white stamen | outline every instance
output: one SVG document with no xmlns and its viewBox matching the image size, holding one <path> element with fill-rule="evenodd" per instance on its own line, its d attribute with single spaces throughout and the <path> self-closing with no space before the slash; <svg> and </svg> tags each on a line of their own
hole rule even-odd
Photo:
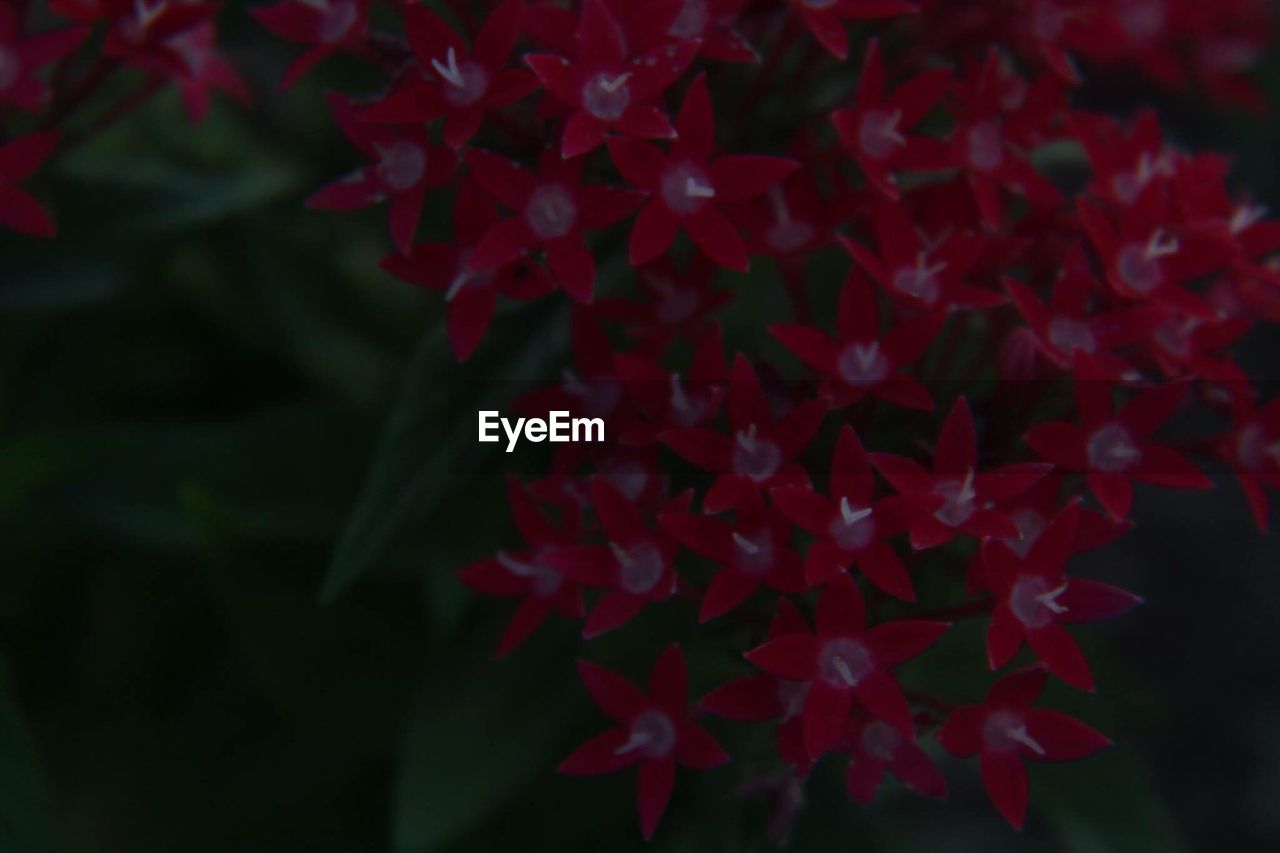
<svg viewBox="0 0 1280 853">
<path fill-rule="evenodd" d="M 851 526 L 873 514 L 873 509 L 869 507 L 861 510 L 854 511 L 851 506 L 847 497 L 842 497 L 840 501 L 840 510 L 843 520 L 846 525 Z"/>
<path fill-rule="evenodd" d="M 740 447 L 749 453 L 753 451 L 755 447 L 757 429 L 755 424 L 753 423 L 744 431 L 738 433 L 736 439 Z"/>
<path fill-rule="evenodd" d="M 671 399 L 672 407 L 678 411 L 687 412 L 690 408 L 690 402 L 683 388 L 679 375 L 673 372 L 670 377 L 671 389 Z"/>
<path fill-rule="evenodd" d="M 601 78 L 599 82 L 599 87 L 611 94 L 616 93 L 619 89 L 625 85 L 632 75 L 630 72 L 626 72 L 611 80 L 606 78 Z"/>
<path fill-rule="evenodd" d="M 1035 741 L 1028 733 L 1024 724 L 1010 729 L 1006 732 L 1009 739 L 1022 744 L 1032 750 L 1037 755 L 1042 757 L 1045 753 L 1044 748 Z"/>
<path fill-rule="evenodd" d="M 1267 208 L 1261 205 L 1249 204 L 1237 208 L 1230 220 L 1230 231 L 1232 235 L 1236 235 L 1262 220 L 1267 215 Z"/>
<path fill-rule="evenodd" d="M 571 371 L 567 369 L 562 372 L 562 386 L 567 393 L 573 396 L 580 397 L 586 397 L 590 395 L 590 390 L 584 382 L 580 379 Z"/>
<path fill-rule="evenodd" d="M 842 657 L 837 656 L 831 659 L 831 666 L 835 669 L 842 679 L 850 688 L 857 684 L 857 680 L 853 675 L 851 670 L 848 665 Z"/>
<path fill-rule="evenodd" d="M 650 743 L 653 739 L 653 734 L 646 730 L 642 730 L 631 733 L 628 740 L 613 751 L 617 755 L 622 755 L 634 751 L 643 747 Z"/>
<path fill-rule="evenodd" d="M 1147 259 L 1154 260 L 1175 254 L 1179 251 L 1180 245 L 1177 237 L 1168 237 L 1163 229 L 1158 228 L 1153 233 L 1145 249 L 1145 255 Z"/>
<path fill-rule="evenodd" d="M 1040 603 L 1054 614 L 1060 615 L 1068 612 L 1068 608 L 1057 601 L 1058 597 L 1065 592 L 1068 584 L 1064 583 L 1056 588 L 1036 596 L 1035 600 Z"/>
<path fill-rule="evenodd" d="M 431 65 L 435 71 L 451 85 L 457 88 L 462 88 L 465 82 L 458 64 L 455 48 L 449 47 L 446 54 L 446 64 L 442 64 L 438 59 L 432 58 Z"/>
<path fill-rule="evenodd" d="M 698 198 L 709 199 L 717 197 L 714 187 L 700 183 L 695 177 L 689 175 L 685 182 L 685 194 L 691 198 Z"/>
<path fill-rule="evenodd" d="M 754 556 L 760 552 L 760 547 L 737 531 L 732 532 L 732 538 L 736 545 L 749 555 Z"/>
<path fill-rule="evenodd" d="M 460 270 L 451 282 L 445 294 L 445 301 L 450 302 L 471 278 L 471 273 L 466 270 Z"/>
<path fill-rule="evenodd" d="M 140 26 L 144 29 L 150 26 L 159 17 L 164 13 L 167 4 L 167 0 L 160 0 L 153 6 L 148 6 L 144 0 L 134 0 L 135 13 Z"/>
</svg>

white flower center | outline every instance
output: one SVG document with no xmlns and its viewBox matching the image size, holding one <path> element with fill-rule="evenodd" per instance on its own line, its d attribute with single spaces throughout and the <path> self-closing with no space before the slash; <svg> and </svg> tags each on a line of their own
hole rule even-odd
<svg viewBox="0 0 1280 853">
<path fill-rule="evenodd" d="M 1180 247 L 1178 239 L 1167 236 L 1163 229 L 1157 229 L 1145 245 L 1130 243 L 1123 248 L 1116 259 L 1116 272 L 1134 291 L 1145 295 L 1156 289 L 1164 280 L 1164 271 L 1159 259 L 1178 253 Z"/>
<path fill-rule="evenodd" d="M 680 215 L 690 215 L 702 209 L 710 200 L 715 198 L 716 192 L 707 175 L 701 168 L 691 163 L 685 162 L 671 166 L 662 177 L 661 184 L 662 197 L 669 209 Z"/>
<path fill-rule="evenodd" d="M 1091 467 L 1098 471 L 1106 473 L 1114 473 L 1132 469 L 1140 460 L 1142 454 L 1126 427 L 1118 423 L 1112 423 L 1103 426 L 1094 432 L 1087 440 L 1087 457 Z"/>
<path fill-rule="evenodd" d="M 1051 345 L 1064 353 L 1070 353 L 1076 350 L 1091 352 L 1095 351 L 1097 347 L 1097 341 L 1089 325 L 1085 322 L 1071 317 L 1059 315 L 1050 319 L 1047 331 L 1047 336 Z"/>
<path fill-rule="evenodd" d="M 831 522 L 827 531 L 834 541 L 845 551 L 856 552 L 866 547 L 875 538 L 876 524 L 871 507 L 857 507 L 851 504 L 847 497 L 842 497 L 839 505 L 840 515 Z"/>
<path fill-rule="evenodd" d="M 1004 158 L 1003 141 L 999 126 L 993 121 L 983 121 L 970 128 L 967 136 L 969 160 L 973 168 L 982 172 L 994 171 L 1002 165 Z"/>
<path fill-rule="evenodd" d="M 680 11 L 668 30 L 668 35 L 678 39 L 689 39 L 702 35 L 710 19 L 710 14 L 706 0 L 685 0 Z"/>
<path fill-rule="evenodd" d="M 568 234 L 573 228 L 576 221 L 577 209 L 573 196 L 564 186 L 557 184 L 545 184 L 535 189 L 531 194 L 525 210 L 526 219 L 530 227 L 541 239 L 548 240 L 558 238 Z"/>
<path fill-rule="evenodd" d="M 665 562 L 660 551 L 650 542 L 641 542 L 628 549 L 624 549 L 616 543 L 610 542 L 610 548 L 618 565 L 618 581 L 623 590 L 635 595 L 643 595 L 652 591 L 657 585 L 665 571 Z"/>
<path fill-rule="evenodd" d="M 837 359 L 837 370 L 844 381 L 853 387 L 861 389 L 877 385 L 888 377 L 892 365 L 881 350 L 879 342 L 874 341 L 869 343 L 855 343 L 844 350 Z"/>
<path fill-rule="evenodd" d="M 616 74 L 600 73 L 593 77 L 584 84 L 581 92 L 582 106 L 589 114 L 602 121 L 609 122 L 619 119 L 627 110 L 631 99 L 628 83 L 631 73 Z"/>
<path fill-rule="evenodd" d="M 732 538 L 735 545 L 733 560 L 734 566 L 747 575 L 757 577 L 767 574 L 773 567 L 775 550 L 772 531 L 766 526 L 749 536 L 737 531 L 732 532 Z"/>
<path fill-rule="evenodd" d="M 1052 588 L 1047 580 L 1038 576 L 1027 576 L 1016 581 L 1010 592 L 1009 605 L 1015 617 L 1025 626 L 1032 629 L 1044 627 L 1054 621 L 1054 617 L 1066 613 L 1068 608 L 1058 602 L 1059 598 L 1067 588 L 1066 582 Z"/>
<path fill-rule="evenodd" d="M 852 688 L 874 670 L 874 663 L 870 652 L 863 643 L 851 638 L 843 637 L 830 640 L 819 652 L 818 666 L 819 676 L 832 685 L 838 687 Z"/>
<path fill-rule="evenodd" d="M 632 719 L 628 728 L 628 740 L 615 749 L 615 754 L 622 755 L 637 751 L 647 759 L 659 759 L 667 757 L 676 746 L 677 736 L 675 724 L 667 714 L 657 709 L 649 709 L 638 714 Z"/>
<path fill-rule="evenodd" d="M 1140 1 L 1116 4 L 1115 15 L 1120 25 L 1133 40 L 1140 44 L 1149 44 L 1157 40 L 1164 32 L 1167 20 L 1167 11 L 1163 0 L 1138 0 Z"/>
<path fill-rule="evenodd" d="M 776 690 L 778 699 L 783 711 L 783 721 L 798 718 L 802 712 L 809 687 L 809 682 L 800 682 L 780 680 L 777 684 Z"/>
<path fill-rule="evenodd" d="M 944 499 L 944 503 L 934 514 L 936 519 L 951 527 L 958 527 L 970 519 L 977 510 L 975 502 L 976 495 L 973 489 L 973 484 L 975 473 L 973 469 L 969 469 L 962 481 L 949 481 L 938 484 L 934 491 Z"/>
<path fill-rule="evenodd" d="M 1005 540 L 1008 547 L 1021 557 L 1025 559 L 1038 538 L 1047 525 L 1047 520 L 1043 514 L 1036 510 L 1028 507 L 1023 507 L 1013 511 L 1010 515 L 1020 534 L 1018 538 Z"/>
<path fill-rule="evenodd" d="M 538 561 L 523 561 L 503 552 L 497 552 L 496 561 L 512 575 L 529 580 L 535 595 L 541 598 L 548 598 L 559 590 L 563 581 L 563 576 L 553 568 Z"/>
<path fill-rule="evenodd" d="M 1023 747 L 1040 756 L 1045 755 L 1045 749 L 1028 735 L 1025 721 L 1021 715 L 1012 710 L 1000 710 L 988 715 L 983 728 L 983 738 L 987 748 L 999 752 L 1011 752 Z"/>
<path fill-rule="evenodd" d="M 454 106 L 468 106 L 481 99 L 487 90 L 489 80 L 487 70 L 479 63 L 468 61 L 459 64 L 455 48 L 449 46 L 443 63 L 438 59 L 432 59 L 430 65 L 446 84 L 443 93 L 445 99 Z"/>
<path fill-rule="evenodd" d="M 733 470 L 738 474 L 749 477 L 758 482 L 766 481 L 776 473 L 782 462 L 782 452 L 774 442 L 757 437 L 757 427 L 753 423 L 748 429 L 737 434 L 732 457 Z"/>
<path fill-rule="evenodd" d="M 419 145 L 407 139 L 398 139 L 389 146 L 377 148 L 380 159 L 378 172 L 385 186 L 392 191 L 402 191 L 415 185 L 424 175 L 426 167 L 426 151 Z"/>
<path fill-rule="evenodd" d="M 882 160 L 891 156 L 895 149 L 906 146 L 906 139 L 897 127 L 903 115 L 900 109 L 889 111 L 879 108 L 875 108 L 868 111 L 863 117 L 859 126 L 858 137 L 859 145 L 863 153 L 872 158 Z"/>
<path fill-rule="evenodd" d="M 930 265 L 928 259 L 927 252 L 921 251 L 917 257 L 917 264 L 913 267 L 903 267 L 895 272 L 892 282 L 893 289 L 899 292 L 919 299 L 929 304 L 936 302 L 942 290 L 937 276 L 947 268 L 947 262 L 940 262 Z"/>
<path fill-rule="evenodd" d="M 862 749 L 868 754 L 885 762 L 892 762 L 898 747 L 902 739 L 900 734 L 890 725 L 880 720 L 873 720 L 864 727 L 861 736 Z"/>
</svg>

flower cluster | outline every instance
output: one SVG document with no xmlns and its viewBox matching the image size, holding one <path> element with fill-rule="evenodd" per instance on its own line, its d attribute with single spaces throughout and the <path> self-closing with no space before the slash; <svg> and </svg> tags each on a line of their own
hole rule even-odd
<svg viewBox="0 0 1280 853">
<path fill-rule="evenodd" d="M 206 115 L 213 92 L 222 91 L 242 102 L 250 101 L 249 87 L 216 48 L 218 4 L 185 0 L 5 0 L 0 5 L 0 128 L 0 226 L 31 236 L 51 237 L 57 229 L 46 207 L 19 186 L 59 148 L 89 137 L 126 115 L 167 85 L 177 86 L 191 120 L 196 123 Z M 142 77 L 105 107 L 97 103 L 102 92 L 117 94 L 116 80 L 130 70 Z"/>
<path fill-rule="evenodd" d="M 1133 72 L 1175 93 L 1195 89 L 1218 103 L 1258 105 L 1248 72 L 1269 41 L 1270 11 L 1264 0 L 786 0 L 624 0 L 449 2 L 446 17 L 417 2 L 391 3 L 402 31 L 375 28 L 368 0 L 284 0 L 256 11 L 266 28 L 305 47 L 285 82 L 340 51 L 387 70 L 382 92 L 329 97 L 335 119 L 365 162 L 311 198 L 322 209 L 388 204 L 395 252 L 383 264 L 392 274 L 443 296 L 450 340 L 462 361 L 482 345 L 496 305 L 564 292 L 571 307 L 574 362 L 561 383 L 525 401 L 604 418 L 617 441 L 557 452 L 545 478 L 507 483 L 510 510 L 523 541 L 461 570 L 467 586 L 519 601 L 497 653 L 510 654 L 553 613 L 578 622 L 587 640 L 692 600 L 698 623 L 731 622 L 740 630 L 699 633 L 711 652 L 742 660 L 742 673 L 690 705 L 683 652 L 664 641 L 647 693 L 597 664 L 580 662 L 582 683 L 615 726 L 566 758 L 562 772 L 593 775 L 638 766 L 640 824 L 651 835 L 671 795 L 677 766 L 706 770 L 729 759 L 701 722 L 707 715 L 773 727 L 783 792 L 794 792 L 822 759 L 843 756 L 851 798 L 869 803 L 887 771 L 925 797 L 947 793 L 931 739 L 954 757 L 979 756 L 982 780 L 999 814 L 1020 828 L 1028 806 L 1027 761 L 1083 759 L 1109 742 L 1088 725 L 1037 703 L 1048 678 L 1090 692 L 1095 680 L 1071 626 L 1112 618 L 1139 603 L 1136 595 L 1071 571 L 1076 554 L 1104 546 L 1130 529 L 1135 484 L 1188 490 L 1213 485 L 1191 456 L 1226 461 L 1262 529 L 1267 526 L 1267 487 L 1280 486 L 1280 401 L 1262 399 L 1231 350 L 1257 323 L 1280 320 L 1280 223 L 1228 188 L 1226 159 L 1173 145 L 1153 111 L 1118 118 L 1078 106 L 1088 79 Z M 974 704 L 938 695 L 911 673 L 960 617 L 986 620 L 986 660 L 973 660 Z M 772 285 L 792 308 L 766 331 L 789 361 L 726 353 L 721 308 Z M 453 204 L 453 235 L 422 241 L 418 217 L 429 196 Z M 598 276 L 609 258 L 625 259 L 634 277 Z M 762 263 L 770 274 L 747 281 L 727 277 Z M 1188 437 L 1169 423 L 1211 425 Z"/>
</svg>

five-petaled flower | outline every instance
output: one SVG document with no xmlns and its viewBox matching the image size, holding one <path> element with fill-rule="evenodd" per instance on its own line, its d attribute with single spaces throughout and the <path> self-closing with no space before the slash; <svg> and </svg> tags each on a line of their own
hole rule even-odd
<svg viewBox="0 0 1280 853">
<path fill-rule="evenodd" d="M 628 680 L 596 664 L 579 660 L 577 672 L 595 704 L 618 725 L 584 743 L 559 765 L 558 772 L 570 775 L 595 775 L 612 773 L 638 764 L 637 807 L 644 838 L 651 838 L 670 800 L 677 766 L 698 770 L 714 769 L 730 759 L 713 737 L 692 718 L 687 701 L 687 673 L 683 654 L 678 645 L 671 645 L 658 657 L 651 675 L 647 695 Z"/>
</svg>

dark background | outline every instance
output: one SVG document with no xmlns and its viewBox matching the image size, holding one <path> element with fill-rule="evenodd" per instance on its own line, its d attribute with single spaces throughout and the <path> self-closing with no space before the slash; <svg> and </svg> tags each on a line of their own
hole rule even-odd
<svg viewBox="0 0 1280 853">
<path fill-rule="evenodd" d="M 285 97 L 271 89 L 289 53 L 237 19 L 228 38 L 260 101 L 252 112 L 222 104 L 192 133 L 171 94 L 64 156 L 39 187 L 55 203 L 64 237 L 48 245 L 0 238 L 0 851 L 236 851 L 610 850 L 640 848 L 630 775 L 587 781 L 558 778 L 551 769 L 572 746 L 604 725 L 571 674 L 582 645 L 570 624 L 555 621 L 508 662 L 488 660 L 510 605 L 475 599 L 453 580 L 457 566 L 513 542 L 496 466 L 459 469 L 444 441 L 481 377 L 557 374 L 565 354 L 564 302 L 556 299 L 502 313 L 475 363 L 457 368 L 442 337 L 438 303 L 377 271 L 388 244 L 383 211 L 333 216 L 305 211 L 304 195 L 356 161 L 323 111 L 321 88 L 338 82 L 357 92 L 369 79 L 338 63 Z M 1053 687 L 1050 700 L 1104 729 L 1120 746 L 1083 764 L 1033 768 L 1031 821 L 1015 835 L 984 801 L 974 763 L 944 762 L 951 801 L 921 802 L 890 785 L 872 810 L 847 803 L 834 760 L 817 771 L 792 849 L 1162 851 L 1280 849 L 1279 545 L 1253 531 L 1242 499 L 1226 479 L 1214 494 L 1139 493 L 1136 532 L 1083 567 L 1144 594 L 1149 604 L 1114 625 L 1081 629 L 1100 681 L 1094 698 Z M 768 732 L 711 722 L 738 760 L 711 774 L 684 774 L 652 849 L 713 851 L 763 848 L 769 802 L 735 794 L 768 750 Z M 1238 179 L 1265 201 L 1280 202 L 1278 121 L 1220 112 L 1190 96 L 1161 101 L 1178 139 L 1240 152 Z M 693 609 L 675 603 L 592 645 L 591 656 L 641 678 L 666 637 L 692 638 Z M 982 624 L 956 629 L 932 659 L 904 675 L 963 700 L 978 698 Z M 689 647 L 695 693 L 739 670 L 726 652 L 744 639 L 726 635 Z M 1088 97 L 1123 109 L 1150 95 L 1119 79 L 1096 85 Z M 759 320 L 743 314 L 728 325 L 730 346 L 753 350 L 764 340 Z M 1265 376 L 1278 362 L 1273 332 L 1248 342 L 1249 369 Z M 428 210 L 426 232 L 444 235 L 446 209 Z M 1265 72 L 1280 96 L 1275 61 Z"/>
</svg>

